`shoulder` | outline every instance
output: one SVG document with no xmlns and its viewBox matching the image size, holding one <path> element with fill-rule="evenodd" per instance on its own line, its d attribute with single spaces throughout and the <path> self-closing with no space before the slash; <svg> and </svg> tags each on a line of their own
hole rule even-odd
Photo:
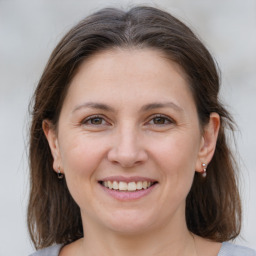
<svg viewBox="0 0 256 256">
<path fill-rule="evenodd" d="M 63 245 L 57 244 L 59 245 L 55 245 L 39 250 L 34 253 L 28 256 L 58 256 L 61 248 L 62 248 Z"/>
<path fill-rule="evenodd" d="M 255 251 L 251 249 L 246 247 L 233 244 L 228 242 L 224 242 L 222 245 L 222 246 L 218 255 L 219 256 L 256 256 L 256 251 Z"/>
</svg>

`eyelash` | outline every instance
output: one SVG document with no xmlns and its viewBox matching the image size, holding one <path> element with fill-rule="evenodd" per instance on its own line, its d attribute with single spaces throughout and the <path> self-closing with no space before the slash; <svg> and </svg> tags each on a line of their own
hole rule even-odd
<svg viewBox="0 0 256 256">
<path fill-rule="evenodd" d="M 176 123 L 175 122 L 174 120 L 164 115 L 158 114 L 154 116 L 153 116 L 148 123 L 150 123 L 152 121 L 157 119 L 157 118 L 162 120 L 163 122 L 164 120 L 164 123 L 161 124 L 157 124 L 153 123 L 152 125 L 162 126 L 172 124 Z M 167 120 L 167 123 L 165 123 L 166 122 Z"/>
<path fill-rule="evenodd" d="M 99 115 L 92 115 L 94 116 L 90 116 L 88 117 L 83 120 L 82 119 L 82 124 L 84 125 L 88 125 L 86 124 L 94 126 L 102 125 L 102 123 L 98 124 L 94 124 L 90 123 L 89 122 L 95 119 L 99 119 L 102 121 L 100 122 L 105 121 L 107 123 L 104 118 L 105 117 L 103 117 Z"/>
<path fill-rule="evenodd" d="M 175 121 L 172 119 L 164 115 L 158 114 L 150 118 L 150 119 L 146 124 L 161 126 L 169 125 L 170 124 L 175 124 Z M 100 115 L 94 115 L 86 118 L 80 122 L 84 125 L 88 125 L 95 126 L 104 125 L 106 124 L 102 124 L 102 122 L 108 123 L 105 119 L 105 118 Z M 150 124 L 150 122 L 156 120 L 157 118 L 163 121 L 165 122 L 163 123 L 159 124 L 155 124 L 157 123 Z M 91 122 L 96 119 L 99 119 L 101 122 L 100 124 L 96 124 L 90 123 L 88 122 Z"/>
</svg>

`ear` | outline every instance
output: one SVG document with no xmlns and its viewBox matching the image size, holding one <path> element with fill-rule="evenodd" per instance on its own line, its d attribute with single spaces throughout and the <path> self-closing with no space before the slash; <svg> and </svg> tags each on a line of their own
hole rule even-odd
<svg viewBox="0 0 256 256">
<path fill-rule="evenodd" d="M 210 162 L 214 154 L 216 146 L 220 124 L 220 116 L 216 113 L 210 113 L 210 118 L 208 123 L 204 128 L 200 147 L 196 164 L 196 171 L 200 172 L 204 171 L 203 170 L 202 164 L 205 163 L 207 167 Z"/>
<path fill-rule="evenodd" d="M 61 160 L 59 147 L 58 142 L 57 134 L 55 129 L 52 124 L 49 120 L 44 120 L 42 124 L 42 127 L 47 140 L 53 157 L 53 168 L 57 173 L 61 165 Z"/>
</svg>

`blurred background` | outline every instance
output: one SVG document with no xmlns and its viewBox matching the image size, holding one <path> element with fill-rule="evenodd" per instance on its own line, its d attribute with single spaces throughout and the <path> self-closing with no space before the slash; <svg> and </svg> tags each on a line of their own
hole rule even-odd
<svg viewBox="0 0 256 256">
<path fill-rule="evenodd" d="M 30 99 L 51 52 L 60 39 L 70 28 L 87 15 L 103 7 L 119 7 L 127 9 L 137 4 L 145 4 L 165 9 L 189 25 L 199 36 L 206 45 L 217 61 L 222 72 L 222 86 L 221 97 L 227 107 L 234 116 L 239 128 L 236 133 L 237 145 L 233 148 L 241 155 L 237 157 L 241 167 L 241 189 L 243 205 L 243 227 L 241 235 L 235 242 L 256 249 L 256 127 L 256 0 L 160 0 L 156 1 L 96 0 L 67 0 L 22 0 L 18 1 L 10 0 L 0 0 L 0 150 L 1 168 L 0 191 L 1 208 L 0 213 L 0 255 L 27 255 L 34 250 L 28 236 L 26 225 L 26 211 L 29 185 L 27 155 L 29 117 L 28 108 Z"/>
</svg>

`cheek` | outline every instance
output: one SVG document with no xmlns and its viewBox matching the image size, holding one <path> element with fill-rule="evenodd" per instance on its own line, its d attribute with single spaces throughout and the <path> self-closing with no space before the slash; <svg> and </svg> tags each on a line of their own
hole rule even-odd
<svg viewBox="0 0 256 256">
<path fill-rule="evenodd" d="M 95 171 L 98 167 L 104 154 L 102 152 L 101 147 L 96 146 L 88 140 L 87 140 L 86 144 L 84 138 L 80 137 L 70 137 L 66 136 L 65 140 L 62 140 L 63 142 L 60 148 L 62 164 L 68 188 L 73 198 L 79 206 L 84 205 L 89 205 L 93 197 L 92 192 L 93 194 L 94 185 L 96 181 L 95 175 Z"/>
<path fill-rule="evenodd" d="M 189 192 L 193 181 L 195 170 L 198 151 L 199 147 L 197 138 L 195 133 L 194 136 L 190 136 L 180 133 L 178 133 L 162 141 L 156 149 L 152 155 L 155 155 L 155 160 L 161 173 L 162 181 L 165 186 L 166 194 L 168 194 L 168 199 L 166 203 L 180 202 L 181 198 L 184 200 Z"/>
<path fill-rule="evenodd" d="M 168 207 L 174 207 L 181 204 L 184 204 L 187 196 L 191 188 L 194 176 L 196 163 L 197 153 L 196 155 L 197 148 L 194 143 L 194 140 L 187 140 L 189 139 L 183 140 L 175 139 L 169 140 L 169 143 L 162 144 L 161 149 L 157 152 L 158 156 L 158 164 L 162 173 L 162 183 L 165 185 L 164 188 L 166 197 L 163 197 L 163 203 Z"/>
<path fill-rule="evenodd" d="M 195 137 L 191 136 L 187 136 L 184 134 L 177 134 L 167 138 L 165 137 L 159 145 L 159 146 L 154 148 L 154 153 L 153 153 L 156 157 L 158 164 L 163 166 L 166 171 L 168 175 L 177 175 L 181 174 L 185 172 L 189 172 L 194 171 L 196 163 L 198 152 L 198 141 L 194 139 Z"/>
<path fill-rule="evenodd" d="M 69 137 L 67 135 L 61 146 L 61 152 L 62 164 L 66 179 L 67 183 L 69 189 L 71 194 L 75 200 L 80 206 L 79 198 L 83 197 L 84 194 L 89 194 L 87 198 L 90 198 L 90 194 L 96 181 L 96 171 L 99 165 L 104 157 L 104 151 L 103 147 L 96 146 L 95 143 L 89 142 L 91 141 L 81 136 L 74 137 L 76 136 Z"/>
<path fill-rule="evenodd" d="M 66 137 L 63 143 L 60 148 L 61 153 L 61 157 L 63 165 L 64 171 L 72 172 L 82 174 L 86 174 L 92 172 L 95 168 L 101 156 L 101 152 L 100 148 L 95 145 L 94 143 L 90 143 L 90 140 L 88 140 L 82 136 L 72 137 Z"/>
</svg>

